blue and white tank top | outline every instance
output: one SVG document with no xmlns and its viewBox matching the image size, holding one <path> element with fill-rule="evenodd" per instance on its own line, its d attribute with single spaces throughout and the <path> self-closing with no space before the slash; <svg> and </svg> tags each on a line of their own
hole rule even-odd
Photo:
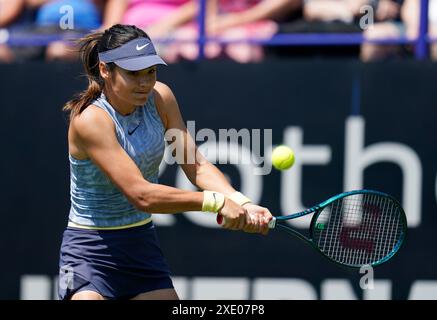
<svg viewBox="0 0 437 320">
<path fill-rule="evenodd" d="M 71 204 L 69 220 L 77 225 L 100 228 L 107 228 L 131 225 L 150 218 L 152 214 L 139 211 L 131 204 L 125 196 L 91 160 L 79 160 L 69 155 L 70 165 L 70 174 Z M 92 104 L 106 111 L 112 119 L 115 125 L 118 142 L 138 166 L 144 178 L 151 183 L 158 183 L 159 166 L 163 157 L 165 147 L 164 136 L 164 127 L 155 105 L 152 93 L 145 105 L 141 107 L 137 107 L 133 113 L 126 116 L 120 114 L 110 105 L 103 93 L 98 99 L 92 102 Z"/>
</svg>

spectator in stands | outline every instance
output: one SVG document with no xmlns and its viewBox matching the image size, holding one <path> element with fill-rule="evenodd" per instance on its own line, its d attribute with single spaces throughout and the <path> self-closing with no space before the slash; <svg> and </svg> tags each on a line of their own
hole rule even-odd
<svg viewBox="0 0 437 320">
<path fill-rule="evenodd" d="M 406 0 L 402 9 L 402 19 L 405 24 L 405 32 L 407 37 L 411 39 L 416 39 L 419 33 L 420 15 L 420 1 Z M 437 0 L 429 0 L 428 17 L 429 21 L 428 27 L 428 31 L 429 35 L 433 38 L 437 38 Z M 431 45 L 430 51 L 432 59 L 437 60 L 437 42 Z"/>
<path fill-rule="evenodd" d="M 403 32 L 404 27 L 401 21 L 400 22 L 401 10 L 399 4 L 392 1 L 379 1 L 378 10 L 386 13 L 388 19 L 381 19 L 381 14 L 377 11 L 375 19 L 376 23 L 364 31 L 363 35 L 365 39 L 370 40 L 399 38 Z M 364 61 L 378 60 L 386 57 L 398 55 L 400 52 L 400 47 L 395 45 L 383 45 L 371 43 L 364 43 L 361 48 L 361 59 Z"/>
<path fill-rule="evenodd" d="M 197 4 L 198 0 L 129 0 L 129 4 L 123 18 L 123 23 L 131 25 L 135 25 L 147 31 L 150 36 L 154 38 L 164 38 L 171 37 L 171 33 L 178 27 L 194 20 L 197 15 Z"/>
<path fill-rule="evenodd" d="M 405 0 L 401 9 L 401 21 L 392 21 L 384 23 L 378 23 L 372 28 L 366 31 L 364 35 L 368 39 L 380 39 L 406 37 L 409 39 L 416 39 L 419 31 L 420 13 L 420 1 L 416 0 Z M 361 59 L 364 61 L 373 61 L 385 59 L 395 56 L 401 56 L 405 51 L 404 46 L 394 45 L 382 45 L 369 43 L 362 46 Z M 433 37 L 437 37 L 437 0 L 429 0 L 429 34 Z M 433 44 L 431 47 L 431 56 L 433 59 L 437 59 L 437 44 Z"/>
<path fill-rule="evenodd" d="M 366 5 L 369 5 L 370 0 L 304 0 L 301 17 L 288 22 L 279 24 L 278 34 L 291 34 L 295 33 L 299 34 L 308 33 L 361 33 L 360 20 L 363 15 L 361 8 Z M 304 56 L 304 57 L 317 55 L 328 56 L 352 55 L 355 56 L 359 54 L 359 46 L 338 47 L 338 46 L 314 46 L 307 47 L 285 46 L 270 49 L 269 52 L 276 56 Z"/>
<path fill-rule="evenodd" d="M 303 16 L 301 20 L 291 24 L 283 26 L 282 30 L 284 33 L 303 32 L 313 33 L 334 32 L 342 33 L 343 32 L 361 32 L 359 22 L 362 15 L 361 8 L 369 4 L 370 0 L 305 0 L 303 7 Z"/>
<path fill-rule="evenodd" d="M 25 0 L 28 7 L 36 11 L 36 27 L 41 30 L 48 30 L 56 32 L 63 32 L 67 31 L 68 36 L 76 37 L 82 34 L 98 28 L 105 29 L 117 23 L 121 22 L 123 14 L 127 6 L 127 0 Z M 71 43 L 60 41 L 55 41 L 47 46 L 45 55 L 47 60 L 70 60 L 78 58 L 78 54 L 73 48 Z M 60 9 L 64 6 L 72 6 L 73 12 L 74 30 L 63 30 L 60 25 L 60 21 L 66 13 Z"/>
<path fill-rule="evenodd" d="M 304 17 L 306 21 L 311 21 L 328 22 L 339 21 L 344 23 L 347 25 L 351 24 L 361 15 L 360 8 L 370 2 L 367 0 L 306 0 L 304 6 Z"/>
<path fill-rule="evenodd" d="M 12 51 L 4 42 L 8 41 L 7 40 L 7 33 L 6 28 L 10 27 L 15 22 L 19 19 L 24 7 L 24 0 L 0 0 L 0 29 L 1 33 L 0 38 L 0 62 L 9 63 L 14 61 L 14 55 Z M 1 29 L 6 29 L 2 31 Z"/>
<path fill-rule="evenodd" d="M 431 37 L 437 40 L 437 1 L 435 0 L 431 0 L 429 11 L 430 31 L 430 33 Z M 431 55 L 433 60 L 437 60 L 437 43 L 434 43 L 431 47 Z M 414 27 L 408 28 L 414 30 Z"/>
<path fill-rule="evenodd" d="M 188 23 L 192 23 L 196 20 L 198 13 L 198 0 L 129 0 L 128 6 L 123 18 L 123 24 L 134 25 L 146 31 L 151 38 L 155 40 L 166 40 L 176 38 L 175 33 L 178 28 Z M 175 62 L 176 56 L 172 51 L 177 46 L 171 45 L 167 45 L 163 43 L 156 43 L 156 48 L 161 57 L 168 62 Z"/>
<path fill-rule="evenodd" d="M 208 36 L 215 37 L 225 40 L 233 40 L 250 38 L 252 39 L 265 40 L 271 38 L 277 30 L 277 24 L 273 19 L 279 19 L 286 16 L 301 7 L 301 0 L 209 0 L 208 4 L 206 24 L 206 32 Z M 257 62 L 262 60 L 264 56 L 263 49 L 261 45 L 250 44 L 246 43 L 232 43 L 223 45 L 216 43 L 208 43 L 205 48 L 205 54 L 207 58 L 216 58 L 222 56 L 226 56 L 240 63 Z M 173 49 L 172 52 L 176 52 L 181 57 L 190 60 L 196 59 L 198 54 L 198 47 L 196 43 L 185 44 Z M 196 40 L 198 33 L 198 26 L 194 24 L 179 30 L 176 34 L 177 38 L 190 40 Z"/>
</svg>

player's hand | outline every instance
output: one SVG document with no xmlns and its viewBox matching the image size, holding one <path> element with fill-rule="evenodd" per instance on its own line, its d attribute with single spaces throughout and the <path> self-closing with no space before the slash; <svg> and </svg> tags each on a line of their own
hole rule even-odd
<svg viewBox="0 0 437 320">
<path fill-rule="evenodd" d="M 218 214 L 222 215 L 224 219 L 224 224 L 222 225 L 225 229 L 236 230 L 244 230 L 245 227 L 248 220 L 248 214 L 246 209 L 231 200 L 226 198 L 224 206 L 219 210 Z"/>
<path fill-rule="evenodd" d="M 247 210 L 248 214 L 248 220 L 246 221 L 246 225 L 242 230 L 249 233 L 260 233 L 264 235 L 267 235 L 269 231 L 268 223 L 272 220 L 273 216 L 268 209 L 251 203 L 248 203 L 242 206 Z"/>
</svg>

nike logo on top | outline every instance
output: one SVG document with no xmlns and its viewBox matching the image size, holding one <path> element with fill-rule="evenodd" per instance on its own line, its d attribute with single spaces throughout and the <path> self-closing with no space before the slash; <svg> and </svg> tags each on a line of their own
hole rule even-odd
<svg viewBox="0 0 437 320">
<path fill-rule="evenodd" d="M 131 135 L 134 133 L 139 126 L 140 125 L 139 123 L 136 127 L 130 130 L 128 130 L 128 134 Z"/>
<path fill-rule="evenodd" d="M 139 46 L 137 43 L 136 50 L 139 51 L 140 51 L 149 45 L 151 43 L 148 43 L 142 46 Z"/>
</svg>

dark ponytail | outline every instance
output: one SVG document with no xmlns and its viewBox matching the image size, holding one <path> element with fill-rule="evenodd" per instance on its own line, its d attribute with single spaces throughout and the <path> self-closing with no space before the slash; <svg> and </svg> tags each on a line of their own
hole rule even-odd
<svg viewBox="0 0 437 320">
<path fill-rule="evenodd" d="M 89 83 L 87 89 L 76 96 L 64 106 L 63 110 L 69 112 L 70 112 L 70 119 L 79 114 L 94 100 L 101 94 L 103 87 L 103 80 L 100 76 L 99 66 L 98 49 L 99 42 L 100 42 L 104 33 L 98 32 L 87 36 L 79 40 L 80 49 L 80 57 L 88 78 Z"/>
<path fill-rule="evenodd" d="M 70 113 L 70 120 L 79 114 L 91 104 L 96 99 L 101 95 L 104 87 L 104 81 L 100 74 L 98 53 L 110 50 L 120 46 L 134 39 L 141 37 L 151 38 L 142 30 L 134 26 L 117 24 L 108 29 L 103 32 L 99 32 L 88 35 L 78 40 L 80 56 L 81 61 L 85 70 L 89 83 L 87 89 L 77 95 L 71 100 L 64 105 L 63 110 Z M 113 63 L 108 64 L 111 71 L 116 67 Z"/>
</svg>

